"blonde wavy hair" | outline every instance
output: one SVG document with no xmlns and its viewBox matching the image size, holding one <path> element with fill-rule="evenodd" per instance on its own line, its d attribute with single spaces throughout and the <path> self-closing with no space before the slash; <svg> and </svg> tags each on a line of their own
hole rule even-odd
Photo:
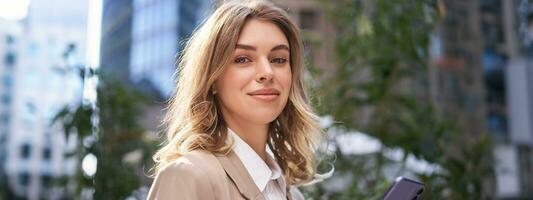
<svg viewBox="0 0 533 200">
<path fill-rule="evenodd" d="M 323 131 L 318 124 L 318 117 L 311 108 L 302 79 L 304 70 L 303 61 L 303 47 L 299 29 L 289 18 L 288 14 L 283 10 L 266 1 L 255 0 L 223 2 L 202 24 L 192 35 L 185 47 L 178 64 L 177 79 L 177 87 L 173 96 L 169 101 L 169 105 L 163 124 L 166 128 L 167 139 L 164 146 L 153 156 L 155 164 L 153 171 L 157 174 L 163 167 L 192 150 L 201 149 L 217 154 L 228 154 L 231 150 L 233 144 L 226 143 L 227 133 L 227 127 L 220 111 L 218 101 L 212 91 L 212 87 L 217 79 L 224 71 L 224 66 L 228 63 L 235 49 L 241 30 L 246 22 L 251 19 L 257 19 L 271 22 L 276 25 L 282 30 L 289 42 L 290 50 L 290 62 L 292 73 L 291 89 L 286 106 L 276 120 L 269 124 L 269 137 L 267 142 L 284 173 L 289 185 L 299 185 L 311 182 L 317 174 L 317 163 L 314 154 L 323 135 Z"/>
</svg>

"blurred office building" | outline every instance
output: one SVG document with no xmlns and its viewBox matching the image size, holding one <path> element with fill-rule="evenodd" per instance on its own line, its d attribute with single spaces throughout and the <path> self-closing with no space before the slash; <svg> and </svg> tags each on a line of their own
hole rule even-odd
<svg viewBox="0 0 533 200">
<path fill-rule="evenodd" d="M 144 0 L 136 0 L 132 1 L 126 0 L 104 0 L 101 41 L 101 62 L 102 70 L 125 83 L 132 83 L 150 93 L 163 99 L 169 97 L 175 84 L 173 78 L 176 67 L 176 57 L 184 41 L 211 10 L 212 0 L 156 0 L 152 1 Z"/>
<path fill-rule="evenodd" d="M 52 185 L 54 178 L 72 174 L 76 166 L 74 160 L 65 158 L 64 153 L 70 148 L 64 134 L 59 125 L 52 125 L 52 120 L 55 115 L 63 106 L 79 104 L 81 100 L 81 83 L 78 69 L 83 67 L 85 52 L 87 9 L 87 1 L 73 1 L 56 0 L 50 1 L 36 0 L 26 5 L 27 17 L 15 20 L 0 19 L 0 81 L 0 176 L 1 194 L 0 199 L 14 199 L 18 197 L 26 199 L 60 199 L 64 191 L 64 186 Z M 67 7 L 70 9 L 58 9 L 62 7 Z"/>
<path fill-rule="evenodd" d="M 101 56 L 100 65 L 103 72 L 113 78 L 138 89 L 154 99 L 152 103 L 144 108 L 141 122 L 145 128 L 151 131 L 156 131 L 163 115 L 162 110 L 165 106 L 164 101 L 169 98 L 175 86 L 174 73 L 176 69 L 176 62 L 177 56 L 185 41 L 196 27 L 212 9 L 213 1 L 209 0 L 133 0 L 103 0 L 103 8 L 101 42 Z"/>
<path fill-rule="evenodd" d="M 443 0 L 445 9 L 444 18 L 438 27 L 432 41 L 432 54 L 434 67 L 432 69 L 433 95 L 436 101 L 445 112 L 457 117 L 462 124 L 470 134 L 479 134 L 488 133 L 492 135 L 495 173 L 495 188 L 493 196 L 499 199 L 528 199 L 533 197 L 533 76 L 533 66 L 530 61 L 533 57 L 533 4 L 526 0 L 511 0 L 507 1 L 493 0 L 467 1 L 457 0 Z"/>
<path fill-rule="evenodd" d="M 508 151 L 508 155 L 502 155 L 501 160 L 497 160 L 502 166 L 497 172 L 498 177 L 506 178 L 506 159 L 512 160 L 516 160 L 517 170 L 516 176 L 519 184 L 519 186 L 515 194 L 520 194 L 525 197 L 533 198 L 533 63 L 533 2 L 524 0 L 518 1 L 502 1 L 504 12 L 504 20 L 505 51 L 501 54 L 504 59 L 504 63 L 503 78 L 506 90 L 504 94 L 506 95 L 505 100 L 507 107 L 507 118 L 508 122 L 506 143 L 499 147 Z M 504 182 L 501 187 L 505 187 Z"/>
<path fill-rule="evenodd" d="M 305 64 L 312 64 L 319 68 L 327 70 L 334 68 L 334 46 L 335 34 L 333 25 L 327 21 L 325 10 L 318 1 L 298 0 L 273 0 L 274 3 L 287 11 L 291 17 L 297 24 L 301 28 L 304 42 L 306 57 L 308 60 Z"/>
<path fill-rule="evenodd" d="M 7 175 L 5 170 L 8 151 L 8 143 L 10 140 L 10 131 L 12 107 L 13 102 L 12 102 L 14 90 L 13 86 L 14 70 L 17 66 L 17 59 L 20 52 L 20 44 L 18 41 L 20 38 L 22 27 L 18 24 L 0 18 L 0 30 L 0 109 L 0 186 L 2 186 L 2 190 L 7 190 Z M 5 191 L 0 193 L 0 197 L 6 191 Z"/>
</svg>

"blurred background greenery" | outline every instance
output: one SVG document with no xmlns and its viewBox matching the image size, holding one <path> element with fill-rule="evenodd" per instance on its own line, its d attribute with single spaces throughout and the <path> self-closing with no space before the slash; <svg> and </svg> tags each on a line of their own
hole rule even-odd
<svg viewBox="0 0 533 200">
<path fill-rule="evenodd" d="M 328 141 L 317 156 L 321 161 L 318 169 L 324 172 L 334 166 L 335 172 L 328 180 L 300 188 L 308 199 L 380 199 L 396 176 L 404 176 L 421 181 L 427 186 L 422 199 L 533 199 L 533 127 L 533 70 L 528 64 L 533 36 L 533 3 L 528 0 L 294 0 L 274 0 L 276 4 L 287 10 L 302 29 L 306 48 L 307 82 L 310 86 L 313 105 L 322 117 L 321 124 L 327 132 Z M 148 175 L 153 163 L 151 157 L 162 141 L 159 124 L 174 84 L 173 77 L 175 56 L 190 33 L 220 1 L 178 0 L 131 1 L 123 0 L 84 1 L 76 3 L 56 0 L 50 2 L 29 0 L 23 6 L 28 12 L 25 16 L 7 15 L 8 11 L 0 9 L 3 14 L 0 31 L 0 52 L 4 57 L 0 72 L 3 78 L 3 106 L 0 130 L 0 199 L 145 199 L 152 180 Z M 60 100 L 54 100 L 28 95 L 33 92 L 43 96 L 57 96 Z M 60 7 L 55 15 L 47 10 Z M 64 20 L 83 15 L 79 20 Z M 16 5 L 1 2 L 4 7 Z M 41 124 L 32 129 L 31 123 Z"/>
</svg>

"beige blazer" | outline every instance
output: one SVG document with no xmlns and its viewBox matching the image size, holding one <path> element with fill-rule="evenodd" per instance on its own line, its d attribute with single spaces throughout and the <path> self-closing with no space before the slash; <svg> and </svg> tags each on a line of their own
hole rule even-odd
<svg viewBox="0 0 533 200">
<path fill-rule="evenodd" d="M 266 200 L 262 193 L 257 187 L 253 180 L 240 160 L 232 150 L 227 156 L 215 155 L 209 152 L 201 150 L 195 150 L 181 157 L 174 162 L 163 168 L 157 175 L 155 179 L 148 195 L 149 200 L 172 200 L 176 199 L 197 200 L 236 200 L 240 199 L 261 200 Z M 287 199 L 292 200 L 292 195 L 302 195 L 294 186 L 292 189 L 287 188 Z"/>
</svg>

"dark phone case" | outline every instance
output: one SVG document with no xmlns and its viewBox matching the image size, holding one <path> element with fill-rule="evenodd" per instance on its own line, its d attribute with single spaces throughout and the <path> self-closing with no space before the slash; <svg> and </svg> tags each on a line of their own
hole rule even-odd
<svg viewBox="0 0 533 200">
<path fill-rule="evenodd" d="M 422 183 L 409 179 L 402 177 L 398 177 L 387 191 L 383 197 L 382 196 L 382 200 L 414 200 L 418 199 L 422 192 L 424 188 L 424 186 Z"/>
</svg>

